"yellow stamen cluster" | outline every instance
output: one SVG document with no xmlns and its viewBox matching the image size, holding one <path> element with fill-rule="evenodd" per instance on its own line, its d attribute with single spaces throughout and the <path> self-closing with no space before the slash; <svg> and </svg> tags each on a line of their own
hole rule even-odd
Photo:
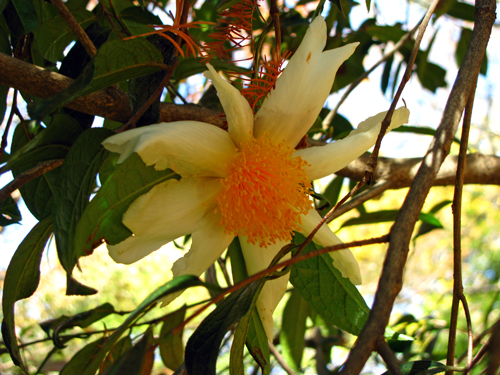
<svg viewBox="0 0 500 375">
<path fill-rule="evenodd" d="M 231 174 L 222 181 L 223 190 L 217 199 L 218 209 L 222 216 L 221 224 L 227 233 L 246 236 L 250 243 L 265 247 L 279 240 L 291 240 L 292 232 L 299 229 L 301 222 L 300 215 L 307 214 L 311 208 L 311 204 L 308 194 L 311 184 L 307 177 L 304 167 L 307 163 L 299 157 L 292 157 L 294 150 L 282 144 L 274 145 L 266 136 L 256 139 L 252 139 L 246 142 L 242 147 L 239 154 L 231 167 Z"/>
</svg>

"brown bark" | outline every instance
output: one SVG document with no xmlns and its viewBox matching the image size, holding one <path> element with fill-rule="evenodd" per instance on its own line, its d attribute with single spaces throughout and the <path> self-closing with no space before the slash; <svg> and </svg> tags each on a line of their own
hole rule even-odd
<svg viewBox="0 0 500 375">
<path fill-rule="evenodd" d="M 65 76 L 39 67 L 4 54 L 0 52 L 0 84 L 17 89 L 25 93 L 41 98 L 47 98 L 68 87 L 74 81 Z M 81 97 L 68 104 L 67 107 L 86 113 L 125 123 L 132 115 L 127 93 L 110 86 L 109 88 Z M 219 117 L 220 113 L 194 104 L 182 105 L 167 103 L 161 103 L 160 110 L 160 122 L 167 122 L 187 120 L 206 122 L 221 126 L 223 120 Z"/>
</svg>

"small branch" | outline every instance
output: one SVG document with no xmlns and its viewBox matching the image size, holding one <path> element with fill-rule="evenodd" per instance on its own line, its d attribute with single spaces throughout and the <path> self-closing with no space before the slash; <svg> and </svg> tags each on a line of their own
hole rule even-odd
<svg viewBox="0 0 500 375">
<path fill-rule="evenodd" d="M 330 125 L 338 110 L 343 103 L 354 89 L 365 79 L 379 66 L 390 58 L 397 51 L 403 47 L 405 43 L 411 39 L 417 30 L 420 25 L 422 20 L 417 23 L 417 24 L 412 30 L 407 33 L 387 52 L 383 55 L 381 59 L 377 62 L 369 69 L 360 76 L 357 80 L 350 84 L 346 91 L 342 96 L 334 109 L 329 112 L 323 121 L 322 125 L 324 129 L 327 129 Z"/>
<path fill-rule="evenodd" d="M 418 32 L 406 69 L 405 73 L 391 104 L 386 116 L 382 122 L 380 131 L 372 153 L 366 167 L 365 180 L 369 185 L 372 181 L 374 172 L 377 165 L 377 160 L 382 140 L 391 122 L 392 116 L 403 90 L 406 84 L 409 80 L 413 71 L 413 68 L 419 48 L 421 42 L 427 26 L 434 11 L 440 0 L 433 0 L 426 13 L 421 23 L 418 28 Z"/>
<path fill-rule="evenodd" d="M 7 140 L 9 131 L 17 105 L 17 90 L 14 90 L 13 99 L 12 106 L 11 104 L 11 109 L 2 137 L 0 149 L 0 160 L 1 160 L 5 151 L 6 145 L 7 147 L 8 142 Z"/>
<path fill-rule="evenodd" d="M 65 89 L 72 83 L 73 79 L 20 60 L 0 52 L 0 84 L 17 89 L 24 93 L 42 98 L 47 98 Z M 113 87 L 107 88 L 79 98 L 65 106 L 69 108 L 93 115 L 124 123 L 128 121 L 132 115 L 128 96 L 125 92 Z M 219 116 L 220 112 L 211 110 L 194 104 L 186 105 L 179 105 L 171 103 L 160 103 L 160 122 L 168 122 L 188 120 L 210 123 L 221 127 L 224 123 Z"/>
<path fill-rule="evenodd" d="M 272 18 L 275 32 L 275 51 L 276 61 L 280 61 L 281 57 L 281 30 L 279 18 L 279 9 L 277 4 L 277 0 L 271 0 L 270 3 L 270 14 Z"/>
<path fill-rule="evenodd" d="M 97 54 L 97 50 L 93 43 L 80 25 L 73 16 L 66 6 L 62 0 L 51 0 L 51 2 L 57 9 L 60 15 L 65 21 L 82 44 L 86 51 L 88 55 L 92 58 Z"/>
<path fill-rule="evenodd" d="M 63 159 L 57 159 L 40 163 L 34 167 L 20 174 L 11 182 L 3 187 L 0 191 L 0 202 L 7 198 L 13 192 L 18 189 L 22 186 L 36 178 L 58 167 L 63 163 Z"/>
<path fill-rule="evenodd" d="M 268 342 L 269 346 L 270 353 L 275 357 L 277 361 L 283 369 L 288 375 L 296 375 L 295 373 L 286 362 L 272 342 Z"/>
<path fill-rule="evenodd" d="M 385 340 L 380 340 L 380 342 L 377 350 L 380 355 L 386 364 L 388 370 L 391 375 L 402 375 L 401 371 L 399 367 L 399 362 Z"/>
<path fill-rule="evenodd" d="M 373 305 L 366 323 L 344 366 L 338 374 L 345 375 L 356 375 L 360 373 L 373 350 L 377 348 L 379 342 L 389 321 L 394 302 L 402 287 L 404 266 L 405 266 L 412 234 L 427 195 L 437 175 L 441 165 L 448 154 L 462 114 L 474 83 L 479 73 L 481 62 L 484 55 L 495 18 L 496 0 L 476 0 L 475 26 L 465 56 L 445 108 L 442 119 L 425 157 L 414 180 L 403 205 L 391 230 L 390 242 Z"/>
<path fill-rule="evenodd" d="M 471 119 L 476 84 L 474 84 L 474 88 L 470 93 L 465 110 L 457 170 L 457 176 L 455 186 L 454 197 L 452 206 L 453 220 L 453 245 L 454 277 L 452 306 L 450 316 L 450 325 L 448 342 L 447 361 L 447 366 L 455 366 L 455 353 L 456 333 L 458 318 L 459 301 L 465 301 L 464 306 L 467 306 L 463 292 L 462 271 L 461 230 L 461 223 L 462 201 L 465 167 Z M 472 348 L 470 348 L 468 366 L 472 361 Z M 445 375 L 452 375 L 454 371 L 447 371 Z M 470 347 L 472 345 L 471 338 L 469 334 Z M 468 325 L 468 331 L 472 330 Z"/>
</svg>

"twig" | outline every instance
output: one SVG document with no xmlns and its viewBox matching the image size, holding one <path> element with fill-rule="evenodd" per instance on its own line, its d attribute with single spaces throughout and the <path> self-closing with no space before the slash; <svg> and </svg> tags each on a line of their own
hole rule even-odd
<svg viewBox="0 0 500 375">
<path fill-rule="evenodd" d="M 275 32 L 275 51 L 276 61 L 280 61 L 281 57 L 281 30 L 279 18 L 279 11 L 277 3 L 277 0 L 271 0 L 270 3 L 270 14 L 272 18 L 273 23 Z"/>
<path fill-rule="evenodd" d="M 455 349 L 459 302 L 463 302 L 464 308 L 467 304 L 463 293 L 462 270 L 461 231 L 461 222 L 462 200 L 466 158 L 472 111 L 475 94 L 474 93 L 477 81 L 469 96 L 464 115 L 462 135 L 460 145 L 459 156 L 457 168 L 457 176 L 455 184 L 454 197 L 452 206 L 453 218 L 453 251 L 454 273 L 453 296 L 450 318 L 450 322 L 447 357 L 447 366 L 455 366 Z M 472 341 L 471 328 L 468 324 L 469 337 L 468 364 L 470 366 L 472 362 Z M 447 371 L 445 375 L 452 375 L 454 371 Z M 470 322 L 470 316 L 466 321 Z"/>
<path fill-rule="evenodd" d="M 345 203 L 337 209 L 328 217 L 327 222 L 328 223 L 347 212 L 355 208 L 376 196 L 377 196 L 390 189 L 394 186 L 393 182 L 390 180 L 378 180 L 372 187 L 365 191 L 352 198 L 350 201 Z"/>
<path fill-rule="evenodd" d="M 377 350 L 380 355 L 386 364 L 388 370 L 391 375 L 403 375 L 399 367 L 399 362 L 385 340 L 380 340 L 379 346 L 378 346 Z"/>
<path fill-rule="evenodd" d="M 65 21 L 82 44 L 86 51 L 88 55 L 92 58 L 97 54 L 97 50 L 93 43 L 80 25 L 73 16 L 66 6 L 62 0 L 52 0 L 51 2 L 57 9 L 60 15 Z"/>
<path fill-rule="evenodd" d="M 365 178 L 366 182 L 370 184 L 377 165 L 377 160 L 382 140 L 391 122 L 392 116 L 403 90 L 410 78 L 413 71 L 413 67 L 424 34 L 431 17 L 440 0 L 433 0 L 418 28 L 418 33 L 403 77 L 389 109 L 386 116 L 382 122 L 380 131 L 372 153 L 366 167 Z"/>
<path fill-rule="evenodd" d="M 1 160 L 8 142 L 7 141 L 9 131 L 13 118 L 15 110 L 17 106 L 17 90 L 14 90 L 13 99 L 12 106 L 11 104 L 11 109 L 2 137 L 0 149 L 0 160 Z"/>
<path fill-rule="evenodd" d="M 63 163 L 63 159 L 52 160 L 43 162 L 28 170 L 20 174 L 12 181 L 8 184 L 3 187 L 0 191 L 0 202 L 7 198 L 13 192 L 18 189 L 22 186 L 36 178 L 58 167 Z"/>
<path fill-rule="evenodd" d="M 387 52 L 383 55 L 381 59 L 377 62 L 369 69 L 365 72 L 355 81 L 351 83 L 336 105 L 335 108 L 330 111 L 325 118 L 322 123 L 323 129 L 327 129 L 330 125 L 338 110 L 343 103 L 354 89 L 377 68 L 381 64 L 386 61 L 408 41 L 415 33 L 420 25 L 422 21 L 421 19 L 415 26 L 412 30 L 407 33 Z"/>
<path fill-rule="evenodd" d="M 390 242 L 372 309 L 365 325 L 343 368 L 338 374 L 345 375 L 356 375 L 360 373 L 370 354 L 377 346 L 388 323 L 394 302 L 402 287 L 403 271 L 407 257 L 412 234 L 423 205 L 440 167 L 448 153 L 462 113 L 480 68 L 495 18 L 496 0 L 476 0 L 475 27 L 461 67 L 445 108 L 442 119 L 427 153 L 414 180 L 403 205 L 391 230 Z"/>
<path fill-rule="evenodd" d="M 292 258 L 269 267 L 226 289 L 204 306 L 199 309 L 172 331 L 172 334 L 177 334 L 183 327 L 213 304 L 219 303 L 227 294 L 232 293 L 248 285 L 254 281 L 271 274 L 276 271 L 281 270 L 286 267 L 305 260 L 330 252 L 344 249 L 369 245 L 379 243 L 384 243 L 389 241 L 389 235 L 385 235 L 383 236 L 369 239 L 350 242 L 322 248 L 308 253 L 294 256 Z"/>
<path fill-rule="evenodd" d="M 269 346 L 270 353 L 275 357 L 277 361 L 283 369 L 288 375 L 296 375 L 295 373 L 286 362 L 272 342 L 268 342 Z"/>
</svg>

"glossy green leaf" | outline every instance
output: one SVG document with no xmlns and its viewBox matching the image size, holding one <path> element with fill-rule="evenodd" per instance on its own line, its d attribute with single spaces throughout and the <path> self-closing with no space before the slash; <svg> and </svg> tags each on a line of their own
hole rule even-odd
<svg viewBox="0 0 500 375">
<path fill-rule="evenodd" d="M 310 307 L 297 290 L 292 290 L 292 291 L 283 311 L 282 324 L 280 334 L 280 342 L 282 350 L 282 354 L 287 363 L 290 365 L 295 372 L 301 372 L 301 362 L 305 344 L 306 321 L 309 314 Z"/>
<path fill-rule="evenodd" d="M 139 156 L 135 153 L 117 167 L 85 209 L 76 228 L 74 244 L 75 244 L 74 256 L 78 257 L 88 255 L 105 239 L 111 244 L 119 243 L 131 235 L 130 230 L 123 225 L 122 220 L 123 215 L 131 203 L 141 195 L 146 193 L 155 185 L 173 178 L 179 179 L 179 176 L 170 170 L 157 171 L 153 166 L 147 167 Z"/>
<path fill-rule="evenodd" d="M 66 364 L 61 371 L 59 375 L 79 375 L 83 374 L 86 364 L 98 353 L 103 344 L 107 337 L 103 337 L 88 344 L 78 351 Z"/>
<path fill-rule="evenodd" d="M 25 33 L 29 33 L 35 30 L 38 26 L 38 20 L 35 8 L 31 0 L 11 0 L 15 8 L 23 26 Z"/>
<path fill-rule="evenodd" d="M 128 317 L 123 324 L 119 326 L 116 330 L 106 341 L 99 350 L 86 365 L 84 369 L 82 369 L 82 375 L 94 375 L 110 350 L 132 324 L 143 315 L 144 311 L 150 308 L 157 303 L 158 300 L 172 294 L 194 286 L 203 286 L 210 288 L 211 286 L 202 282 L 199 278 L 191 275 L 183 275 L 175 278 L 163 285 L 147 297 Z"/>
<path fill-rule="evenodd" d="M 153 335 L 151 330 L 148 330 L 140 340 L 125 353 L 120 357 L 116 361 L 113 365 L 108 368 L 105 374 L 108 375 L 134 375 L 149 374 L 153 363 L 151 356 L 154 356 Z"/>
<path fill-rule="evenodd" d="M 355 225 L 374 224 L 386 222 L 390 222 L 394 221 L 399 213 L 399 210 L 382 210 L 380 211 L 365 213 L 357 218 L 353 218 L 349 219 L 342 224 L 342 227 L 352 226 Z M 423 221 L 436 226 L 443 227 L 437 218 L 431 214 L 425 213 L 420 213 L 419 220 Z"/>
<path fill-rule="evenodd" d="M 319 211 L 322 216 L 326 214 L 330 210 L 337 204 L 340 194 L 344 180 L 344 177 L 338 176 L 332 180 L 326 188 L 323 194 L 324 199 L 326 199 L 328 203 L 328 206 Z"/>
<path fill-rule="evenodd" d="M 156 71 L 167 68 L 162 55 L 158 49 L 146 39 L 138 38 L 126 40 L 118 39 L 111 40 L 103 44 L 94 59 L 95 69 L 94 78 L 91 84 L 79 94 L 85 95 L 98 90 L 103 89 L 116 83 L 156 72 Z"/>
<path fill-rule="evenodd" d="M 460 38 L 455 51 L 455 57 L 458 67 L 460 67 L 465 56 L 466 51 L 470 43 L 472 35 L 472 30 L 468 28 L 463 27 L 461 31 Z M 480 72 L 482 75 L 486 75 L 488 67 L 488 61 L 487 54 L 485 54 L 480 68 Z"/>
<path fill-rule="evenodd" d="M 74 249 L 74 238 L 77 224 L 84 210 L 89 203 L 89 198 L 95 187 L 97 173 L 107 153 L 101 145 L 102 141 L 115 133 L 107 129 L 101 128 L 93 128 L 85 131 L 73 145 L 60 169 L 57 188 L 54 192 L 54 205 L 53 214 L 55 235 L 59 260 L 67 272 L 71 273 L 76 263 L 77 259 Z"/>
<path fill-rule="evenodd" d="M 184 346 L 182 338 L 183 330 L 181 330 L 174 335 L 171 330 L 173 330 L 184 321 L 186 310 L 186 305 L 176 311 L 166 316 L 163 320 L 163 324 L 159 336 L 159 351 L 164 365 L 168 368 L 174 371 L 181 366 L 184 360 Z"/>
<path fill-rule="evenodd" d="M 43 251 L 48 240 L 52 232 L 52 223 L 51 216 L 37 223 L 21 243 L 12 258 L 6 271 L 3 289 L 2 302 L 3 319 L 2 324 L 2 333 L 4 341 L 8 349 L 15 364 L 22 366 L 22 360 L 20 355 L 15 332 L 15 324 L 14 303 L 19 300 L 30 297 L 36 290 L 38 286 L 40 278 L 40 263 Z"/>
<path fill-rule="evenodd" d="M 66 21 L 62 17 L 57 16 L 42 23 L 34 33 L 39 52 L 41 53 L 44 58 L 54 63 L 63 59 L 63 53 L 66 48 L 72 41 L 76 40 L 76 36 L 71 30 Z M 84 9 L 80 9 L 73 12 L 72 13 L 74 17 L 83 29 L 84 29 L 96 20 L 96 16 L 91 12 Z"/>
<path fill-rule="evenodd" d="M 21 214 L 17 205 L 16 201 L 9 195 L 6 199 L 0 202 L 0 226 L 4 227 L 13 224 L 18 223 L 22 219 Z"/>
<path fill-rule="evenodd" d="M 414 361 L 405 363 L 399 366 L 402 375 L 431 375 L 446 371 L 448 368 L 447 366 L 439 362 L 424 360 Z M 382 373 L 382 375 L 390 375 L 389 371 Z"/>
<path fill-rule="evenodd" d="M 456 1 L 448 11 L 447 14 L 455 18 L 461 19 L 467 21 L 474 22 L 475 18 L 475 9 L 474 5 L 459 1 Z"/>
<path fill-rule="evenodd" d="M 219 354 L 219 349 L 223 339 L 230 327 L 241 319 L 249 310 L 252 305 L 253 297 L 258 290 L 260 285 L 260 281 L 255 281 L 245 287 L 231 294 L 221 302 L 213 312 L 206 318 L 202 322 L 190 338 L 186 346 L 185 357 L 185 365 L 188 374 L 207 375 L 216 375 L 216 364 Z"/>
</svg>

